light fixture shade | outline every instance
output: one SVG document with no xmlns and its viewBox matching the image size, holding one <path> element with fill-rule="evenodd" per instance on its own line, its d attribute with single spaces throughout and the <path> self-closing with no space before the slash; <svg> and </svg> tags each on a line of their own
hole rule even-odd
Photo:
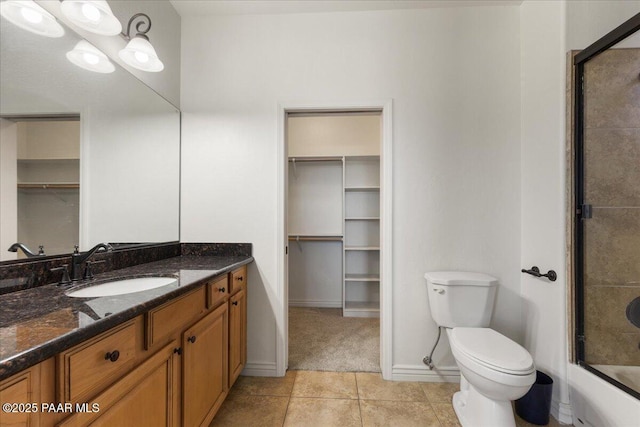
<svg viewBox="0 0 640 427">
<path fill-rule="evenodd" d="M 101 35 L 118 35 L 122 30 L 122 26 L 120 22 L 114 15 L 106 0 L 63 0 L 61 4 L 62 13 L 77 26 L 88 31 Z"/>
<path fill-rule="evenodd" d="M 101 73 L 111 73 L 115 71 L 115 67 L 104 53 L 85 40 L 81 40 L 76 45 L 72 51 L 67 52 L 66 56 L 69 61 L 82 68 L 91 71 Z"/>
<path fill-rule="evenodd" d="M 36 34 L 48 37 L 56 38 L 64 36 L 64 29 L 57 21 L 55 17 L 31 0 L 8 0 L 0 3 L 0 15 L 19 27 Z"/>
<path fill-rule="evenodd" d="M 149 72 L 158 72 L 164 70 L 164 65 L 158 57 L 151 43 L 142 36 L 136 36 L 130 40 L 126 47 L 119 51 L 119 57 L 127 64 L 138 69 Z"/>
</svg>

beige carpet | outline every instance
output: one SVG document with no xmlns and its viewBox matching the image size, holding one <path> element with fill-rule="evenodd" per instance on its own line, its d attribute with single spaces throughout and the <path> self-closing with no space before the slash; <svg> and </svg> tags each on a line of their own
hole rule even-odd
<svg viewBox="0 0 640 427">
<path fill-rule="evenodd" d="M 289 369 L 294 370 L 336 371 L 343 372 L 380 372 L 379 361 L 379 318 L 348 318 L 342 317 L 342 310 L 331 308 L 311 308 L 289 307 Z"/>
</svg>

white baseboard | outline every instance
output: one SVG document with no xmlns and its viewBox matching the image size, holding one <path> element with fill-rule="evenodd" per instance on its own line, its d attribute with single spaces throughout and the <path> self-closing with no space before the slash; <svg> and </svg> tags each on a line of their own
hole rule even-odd
<svg viewBox="0 0 640 427">
<path fill-rule="evenodd" d="M 289 307 L 298 307 L 321 308 L 342 308 L 342 301 L 329 301 L 323 300 L 319 301 L 307 300 L 293 300 L 289 299 Z"/>
<path fill-rule="evenodd" d="M 246 376 L 271 377 L 277 377 L 277 370 L 275 362 L 247 362 L 241 374 L 241 375 Z"/>
<path fill-rule="evenodd" d="M 433 382 L 445 382 L 460 383 L 460 374 L 457 366 L 437 367 L 430 371 L 427 366 L 421 365 L 394 365 L 392 368 L 392 380 L 397 381 Z"/>
<path fill-rule="evenodd" d="M 573 424 L 573 418 L 572 409 L 570 403 L 565 403 L 558 401 L 554 399 L 551 403 L 551 415 L 562 424 Z"/>
</svg>

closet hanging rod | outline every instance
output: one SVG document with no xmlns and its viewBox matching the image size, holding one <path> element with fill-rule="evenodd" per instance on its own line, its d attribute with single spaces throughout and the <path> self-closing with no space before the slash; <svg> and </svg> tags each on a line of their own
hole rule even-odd
<svg viewBox="0 0 640 427">
<path fill-rule="evenodd" d="M 289 157 L 288 161 L 291 162 L 296 163 L 307 162 L 336 161 L 342 161 L 344 157 Z"/>
<path fill-rule="evenodd" d="M 19 183 L 16 188 L 23 189 L 79 189 L 79 184 L 69 183 Z"/>
</svg>

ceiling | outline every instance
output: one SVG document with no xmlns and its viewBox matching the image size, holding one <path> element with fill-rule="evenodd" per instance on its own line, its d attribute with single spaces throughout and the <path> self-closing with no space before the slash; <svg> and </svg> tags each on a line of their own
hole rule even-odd
<svg viewBox="0 0 640 427">
<path fill-rule="evenodd" d="M 509 5 L 520 5 L 523 1 L 509 0 L 385 0 L 275 0 L 169 0 L 177 11 L 182 16 L 260 14 L 320 13 L 326 12 L 366 11 L 381 10 L 438 8 L 449 7 Z"/>
</svg>

